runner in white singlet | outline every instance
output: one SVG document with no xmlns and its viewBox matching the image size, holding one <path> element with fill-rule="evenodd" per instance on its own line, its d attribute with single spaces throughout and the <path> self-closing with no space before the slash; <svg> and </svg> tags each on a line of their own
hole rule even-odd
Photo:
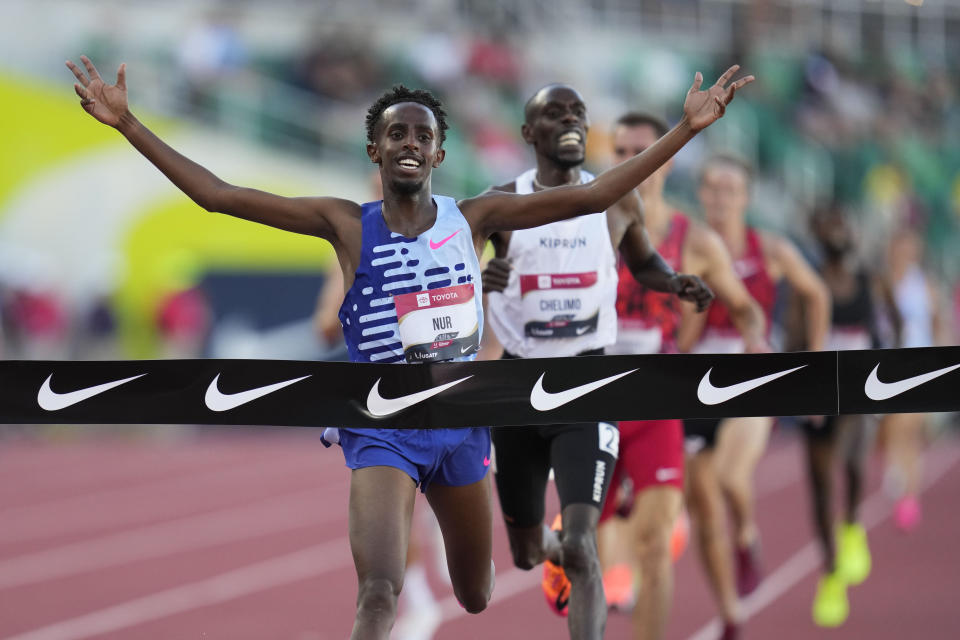
<svg viewBox="0 0 960 640">
<path fill-rule="evenodd" d="M 712 295 L 698 278 L 676 274 L 649 243 L 637 197 L 632 193 L 607 211 L 525 230 L 498 233 L 491 237 L 498 255 L 485 271 L 488 296 L 487 320 L 504 348 L 504 358 L 558 357 L 600 354 L 616 340 L 617 247 L 623 253 L 628 275 L 659 291 L 674 294 L 705 307 Z M 544 588 L 548 603 L 562 616 L 569 611 L 570 637 L 601 637 L 607 616 L 596 545 L 596 527 L 618 454 L 617 425 L 598 422 L 524 428 L 493 428 L 492 436 L 496 449 L 496 483 L 516 566 L 528 568 L 544 562 Z M 593 183 L 594 176 L 582 170 L 588 124 L 583 97 L 568 85 L 550 85 L 537 92 L 527 103 L 522 135 L 536 152 L 537 166 L 494 190 L 525 194 L 551 190 L 555 186 Z M 563 534 L 544 529 L 545 488 L 552 467 L 561 504 Z"/>
</svg>

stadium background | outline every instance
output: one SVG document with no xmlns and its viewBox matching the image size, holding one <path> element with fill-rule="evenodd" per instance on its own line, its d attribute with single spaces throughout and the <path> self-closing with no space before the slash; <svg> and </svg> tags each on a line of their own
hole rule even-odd
<svg viewBox="0 0 960 640">
<path fill-rule="evenodd" d="M 397 81 L 432 89 L 444 100 L 451 118 L 447 160 L 435 176 L 435 191 L 463 198 L 513 176 L 533 161 L 518 135 L 524 100 L 546 81 L 569 81 L 586 97 L 592 121 L 587 164 L 598 171 L 608 164 L 609 125 L 626 108 L 643 108 L 675 119 L 694 70 L 712 78 L 734 61 L 759 77 L 722 120 L 681 152 L 667 188 L 674 200 L 695 214 L 696 166 L 709 150 L 735 151 L 758 167 L 750 219 L 809 246 L 808 215 L 819 206 L 836 201 L 855 217 L 867 260 L 880 265 L 890 231 L 908 225 L 923 235 L 927 268 L 935 275 L 948 325 L 940 341 L 955 344 L 960 202 L 960 4 L 950 0 L 651 0 L 269 2 L 5 0 L 0 31 L 0 163 L 0 358 L 133 358 L 178 356 L 314 358 L 327 351 L 310 319 L 332 252 L 321 242 L 202 212 L 168 183 L 114 132 L 91 121 L 77 105 L 63 61 L 87 53 L 108 80 L 125 61 L 134 111 L 171 144 L 229 181 L 293 195 L 314 194 L 369 200 L 371 167 L 364 154 L 363 112 L 382 90 Z M 76 545 L 90 566 L 0 586 L 0 635 L 21 633 L 109 607 L 282 556 L 329 543 L 329 556 L 342 563 L 346 476 L 337 453 L 315 450 L 312 434 L 293 430 L 178 428 L 0 426 L 0 525 L 1 563 L 14 573 Z M 219 626 L 238 617 L 237 599 L 157 618 L 134 634 L 138 637 L 182 637 L 204 627 L 211 637 L 343 637 L 354 581 L 349 566 L 335 565 L 339 587 L 330 591 L 330 576 L 297 584 L 296 599 L 252 591 L 262 628 Z M 197 546 L 195 529 L 180 531 L 185 547 L 151 554 L 164 570 L 133 564 L 101 573 L 95 560 L 124 526 L 161 527 L 163 518 L 196 518 L 230 531 L 218 508 L 238 521 L 273 514 L 274 529 Z M 500 592 L 510 601 L 475 620 L 454 619 L 438 636 L 558 637 L 560 623 L 547 616 L 527 574 L 512 573 L 499 537 Z M 787 541 L 769 542 L 774 567 L 810 538 L 795 445 L 783 432 L 760 475 L 794 496 Z M 712 616 L 699 573 L 681 569 L 671 637 L 687 637 Z M 944 576 L 918 573 L 906 592 L 923 594 L 935 632 L 954 612 L 936 607 Z M 953 441 L 940 439 L 929 467 L 944 466 L 938 491 L 959 487 Z M 809 590 L 801 587 L 776 602 L 806 631 Z M 932 514 L 924 535 L 944 536 L 959 529 L 952 513 Z M 879 616 L 908 612 L 875 594 L 861 609 Z M 923 548 L 956 567 L 957 552 L 937 538 Z M 282 504 L 313 514 L 287 523 Z M 188 557 L 188 547 L 214 563 L 207 569 Z M 187 574 L 149 581 L 182 563 Z M 868 631 L 843 628 L 837 637 L 861 637 Z M 611 632 L 625 633 L 625 621 L 611 618 Z M 897 545 L 891 532 L 890 558 L 907 551 Z M 27 596 L 57 605 L 26 607 Z M 297 623 L 284 627 L 267 610 Z M 144 500 L 165 505 L 147 513 Z"/>
</svg>

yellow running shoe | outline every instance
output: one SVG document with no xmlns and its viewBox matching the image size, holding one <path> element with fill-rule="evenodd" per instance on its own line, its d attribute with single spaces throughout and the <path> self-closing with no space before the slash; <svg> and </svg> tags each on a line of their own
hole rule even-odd
<svg viewBox="0 0 960 640">
<path fill-rule="evenodd" d="M 836 561 L 838 570 L 848 584 L 855 586 L 860 584 L 869 576 L 872 564 L 865 528 L 860 523 L 846 524 L 839 525 L 837 533 L 837 556 Z"/>
<path fill-rule="evenodd" d="M 542 587 L 547 602 L 551 609 L 558 615 L 566 617 L 568 613 L 567 607 L 571 588 L 571 584 L 562 567 L 555 564 L 548 560 L 544 560 Z M 552 530 L 559 531 L 562 526 L 561 517 L 559 513 L 551 526 Z"/>
<path fill-rule="evenodd" d="M 819 580 L 812 610 L 813 619 L 816 625 L 823 627 L 836 627 L 842 625 L 849 615 L 849 604 L 846 591 L 846 583 L 838 570 L 826 575 Z"/>
</svg>

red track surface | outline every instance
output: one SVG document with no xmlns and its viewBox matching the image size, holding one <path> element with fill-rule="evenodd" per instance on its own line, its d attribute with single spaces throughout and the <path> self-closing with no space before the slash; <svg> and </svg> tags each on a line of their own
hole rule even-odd
<svg viewBox="0 0 960 640">
<path fill-rule="evenodd" d="M 337 449 L 323 450 L 313 429 L 253 433 L 214 428 L 195 438 L 154 443 L 132 440 L 102 439 L 42 444 L 0 440 L 0 637 L 22 640 L 61 640 L 85 638 L 193 638 L 314 640 L 347 637 L 351 626 L 356 585 L 346 537 L 347 472 Z M 768 581 L 745 605 L 752 613 L 746 639 L 842 638 L 956 638 L 960 627 L 957 492 L 960 488 L 960 444 L 941 440 L 927 455 L 928 488 L 923 497 L 924 522 L 910 537 L 897 532 L 889 519 L 890 503 L 877 493 L 878 468 L 872 468 L 871 496 L 864 510 L 874 556 L 874 572 L 865 584 L 851 591 L 851 617 L 842 629 L 825 631 L 812 627 L 809 612 L 818 566 L 817 550 L 812 544 L 799 446 L 788 434 L 775 438 L 758 471 L 759 511 Z M 456 605 L 436 571 L 432 577 L 446 616 L 436 638 L 565 638 L 564 622 L 548 612 L 539 589 L 539 573 L 512 569 L 501 524 L 497 518 L 495 549 L 498 583 L 491 607 L 480 616 L 468 616 Z M 713 606 L 691 550 L 677 564 L 676 597 L 668 638 L 713 639 Z M 629 638 L 629 620 L 614 614 L 608 624 L 607 638 Z"/>
</svg>

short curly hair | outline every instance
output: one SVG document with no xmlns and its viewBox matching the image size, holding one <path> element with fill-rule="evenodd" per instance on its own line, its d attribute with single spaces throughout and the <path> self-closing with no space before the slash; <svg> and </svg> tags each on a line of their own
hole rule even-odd
<svg viewBox="0 0 960 640">
<path fill-rule="evenodd" d="M 370 143 L 375 143 L 375 128 L 385 110 L 396 104 L 408 102 L 418 103 L 430 109 L 433 113 L 437 121 L 441 146 L 445 140 L 445 133 L 449 127 L 446 121 L 446 114 L 440 101 L 430 91 L 419 89 L 410 89 L 401 84 L 384 93 L 368 110 L 366 118 L 366 126 L 367 138 Z"/>
</svg>

